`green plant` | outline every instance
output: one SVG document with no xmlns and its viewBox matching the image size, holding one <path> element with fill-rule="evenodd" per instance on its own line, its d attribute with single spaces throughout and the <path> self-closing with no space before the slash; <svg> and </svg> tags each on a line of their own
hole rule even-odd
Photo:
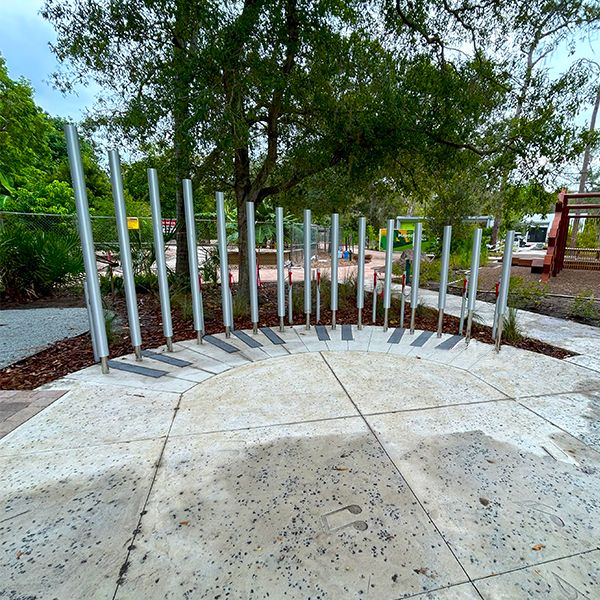
<svg viewBox="0 0 600 600">
<path fill-rule="evenodd" d="M 420 283 L 434 282 L 438 282 L 440 278 L 441 270 L 441 259 L 434 259 L 432 260 L 425 260 L 421 261 L 420 272 Z"/>
<path fill-rule="evenodd" d="M 172 305 L 178 309 L 181 314 L 182 319 L 188 321 L 192 320 L 193 316 L 193 312 L 191 292 L 188 291 L 182 287 L 178 287 L 171 294 L 171 299 Z"/>
<path fill-rule="evenodd" d="M 136 291 L 140 293 L 152 293 L 158 291 L 158 278 L 157 274 L 153 273 L 145 273 L 141 274 L 138 274 L 134 276 Z"/>
<path fill-rule="evenodd" d="M 107 341 L 109 345 L 116 339 L 121 332 L 122 328 L 121 325 L 121 321 L 118 315 L 113 311 L 109 309 L 104 309 L 104 316 L 105 326 Z"/>
<path fill-rule="evenodd" d="M 425 317 L 427 315 L 433 310 L 432 307 L 427 306 L 427 305 L 423 299 L 419 299 L 417 306 L 415 308 L 415 313 L 416 317 L 421 318 Z"/>
<path fill-rule="evenodd" d="M 0 229 L 0 280 L 4 293 L 13 297 L 34 296 L 45 296 L 51 294 L 56 287 L 70 282 L 83 272 L 84 267 L 78 236 L 73 233 L 60 234 L 53 232 L 49 233 L 31 230 L 20 223 L 15 223 Z"/>
<path fill-rule="evenodd" d="M 245 317 L 249 317 L 250 313 L 250 309 L 249 302 L 247 298 L 240 294 L 233 294 L 232 303 L 232 312 L 234 320 L 240 318 Z"/>
<path fill-rule="evenodd" d="M 523 334 L 518 319 L 518 313 L 517 309 L 513 307 L 509 307 L 506 315 L 503 320 L 503 329 L 502 334 L 505 340 L 509 342 L 515 342 L 523 338 Z"/>
<path fill-rule="evenodd" d="M 217 284 L 218 280 L 218 276 L 220 265 L 220 259 L 218 249 L 217 247 L 212 247 L 206 251 L 205 259 L 202 265 L 202 278 L 204 282 Z"/>
<path fill-rule="evenodd" d="M 597 303 L 591 290 L 583 290 L 578 293 L 573 301 L 570 305 L 568 311 L 570 316 L 577 318 L 591 320 L 600 318 L 600 308 Z"/>
<path fill-rule="evenodd" d="M 548 285 L 540 283 L 536 281 L 528 281 L 519 276 L 511 276 L 509 286 L 508 301 L 509 305 L 521 309 L 539 306 L 548 293 Z"/>
</svg>

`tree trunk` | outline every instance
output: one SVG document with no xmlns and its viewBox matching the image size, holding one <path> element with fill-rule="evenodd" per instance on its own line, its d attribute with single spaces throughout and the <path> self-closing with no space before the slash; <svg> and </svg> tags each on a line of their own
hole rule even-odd
<svg viewBox="0 0 600 600">
<path fill-rule="evenodd" d="M 591 157 L 591 145 L 589 142 L 585 148 L 581 173 L 580 177 L 578 193 L 585 193 L 585 188 L 588 176 Z M 600 85 L 597 90 L 595 102 L 591 118 L 589 132 L 594 133 L 596 122 L 598 111 L 600 107 Z M 579 217 L 580 211 L 577 210 L 573 221 L 571 237 L 571 246 L 574 247 L 576 246 L 577 235 L 579 227 Z"/>
<path fill-rule="evenodd" d="M 247 146 L 236 149 L 234 163 L 234 187 L 236 199 L 237 213 L 238 239 L 238 248 L 239 270 L 237 295 L 243 298 L 249 299 L 249 287 L 248 266 L 247 243 L 247 231 L 246 202 L 251 200 L 250 167 L 249 151 Z"/>
</svg>

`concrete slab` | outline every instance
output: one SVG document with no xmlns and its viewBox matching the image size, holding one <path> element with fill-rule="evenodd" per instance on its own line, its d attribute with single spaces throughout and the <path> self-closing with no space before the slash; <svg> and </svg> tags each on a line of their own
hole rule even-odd
<svg viewBox="0 0 600 600">
<path fill-rule="evenodd" d="M 600 451 L 600 391 L 589 391 L 591 392 L 573 393 L 522 399 L 519 402 L 542 417 L 589 445 Z"/>
<path fill-rule="evenodd" d="M 187 349 L 230 367 L 242 366 L 251 362 L 251 358 L 246 358 L 244 354 L 240 352 L 232 353 L 228 353 L 207 342 L 199 345 L 194 341 L 185 341 L 183 342 L 178 342 L 177 345 L 186 349 Z M 233 345 L 237 338 L 232 338 L 227 341 Z M 248 348 L 249 351 L 253 350 Z"/>
<path fill-rule="evenodd" d="M 587 553 L 538 565 L 497 576 L 484 579 L 474 582 L 484 600 L 495 600 L 499 598 L 552 598 L 563 599 L 596 598 L 600 589 L 600 550 Z"/>
<path fill-rule="evenodd" d="M 302 598 L 313 597 L 350 598 L 395 598 L 466 581 L 466 576 L 404 482 L 361 420 L 357 418 L 172 439 L 168 443 L 130 559 L 130 565 L 115 598 L 246 597 Z"/>
<path fill-rule="evenodd" d="M 366 417 L 377 435 L 471 578 L 478 578 L 549 561 L 596 548 L 600 533 L 600 506 L 597 501 L 600 485 L 597 474 L 600 467 L 600 456 L 596 452 L 511 400 Z"/>
<path fill-rule="evenodd" d="M 381 412 L 413 409 L 444 405 L 491 400 L 506 396 L 462 370 L 449 368 L 435 363 L 428 363 L 425 367 L 418 359 L 389 354 L 377 356 L 376 360 L 363 353 L 349 353 L 345 355 L 330 354 L 326 356 L 327 362 L 359 409 L 365 414 Z"/>
<path fill-rule="evenodd" d="M 600 373 L 600 357 L 585 355 L 576 355 L 571 357 L 566 358 L 565 361 L 570 362 L 589 369 L 594 371 Z"/>
<path fill-rule="evenodd" d="M 76 385 L 57 401 L 33 418 L 26 428 L 21 427 L 4 437 L 0 446 L 0 456 L 6 455 L 85 447 L 159 437 L 167 434 L 179 399 L 179 394 L 155 391 L 151 389 L 134 390 L 130 388 L 116 389 L 111 386 L 89 385 Z"/>
<path fill-rule="evenodd" d="M 153 474 L 164 440 L 148 440 L 67 451 L 50 452 L 4 457 L 0 465 L 0 587 L 6 598 L 111 598 L 148 493 Z"/>
<path fill-rule="evenodd" d="M 182 397 L 181 405 L 171 431 L 171 435 L 178 435 L 261 426 L 319 419 L 326 419 L 357 414 L 352 404 L 319 354 L 307 353 L 258 362 L 215 377 L 211 381 L 201 385 Z"/>
</svg>

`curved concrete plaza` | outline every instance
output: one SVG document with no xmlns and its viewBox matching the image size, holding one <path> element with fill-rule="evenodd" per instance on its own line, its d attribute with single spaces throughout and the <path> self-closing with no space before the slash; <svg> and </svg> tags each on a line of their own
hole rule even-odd
<svg viewBox="0 0 600 600">
<path fill-rule="evenodd" d="M 44 387 L 64 395 L 0 440 L 0 598 L 21 599 L 365 598 L 392 599 L 413 596 L 435 599 L 599 598 L 600 579 L 600 369 L 504 346 L 498 355 L 489 345 L 448 335 L 340 326 L 336 330 L 295 328 L 210 336 L 200 346 L 194 341 L 177 343 L 172 354 L 159 348 L 137 363 L 131 355 L 111 361 L 111 374 L 103 376 L 95 365 Z"/>
</svg>

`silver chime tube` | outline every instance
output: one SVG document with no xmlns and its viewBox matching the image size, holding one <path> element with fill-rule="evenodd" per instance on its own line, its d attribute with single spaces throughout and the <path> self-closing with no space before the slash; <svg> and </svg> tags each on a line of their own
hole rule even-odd
<svg viewBox="0 0 600 600">
<path fill-rule="evenodd" d="M 259 310 L 258 305 L 258 288 L 256 262 L 256 247 L 254 202 L 246 202 L 247 235 L 248 268 L 251 318 L 254 334 L 258 333 Z"/>
<path fill-rule="evenodd" d="M 131 341 L 137 361 L 142 359 L 141 348 L 142 342 L 133 269 L 132 263 L 128 228 L 119 154 L 117 150 L 110 150 L 109 155 L 109 162 L 112 191 L 115 211 L 116 225 L 120 249 L 120 259 L 122 270 Z"/>
<path fill-rule="evenodd" d="M 358 329 L 362 329 L 362 314 L 364 306 L 364 293 L 365 271 L 365 253 L 366 231 L 366 217 L 359 217 L 358 222 L 358 259 L 357 282 L 357 299 L 356 299 L 358 314 Z"/>
<path fill-rule="evenodd" d="M 311 211 L 308 209 L 304 209 L 304 235 L 303 239 L 304 251 L 304 310 L 306 317 L 306 330 L 310 329 L 310 317 L 312 308 L 311 287 Z"/>
<path fill-rule="evenodd" d="M 321 276 L 320 269 L 317 269 L 316 272 L 316 323 L 320 323 L 321 305 L 321 301 L 320 282 Z"/>
<path fill-rule="evenodd" d="M 496 351 L 500 350 L 504 317 L 507 311 L 511 269 L 512 263 L 512 256 L 515 232 L 511 230 L 506 233 L 505 244 L 499 294 L 498 299 L 498 316 L 497 314 L 498 323 L 496 339 Z"/>
<path fill-rule="evenodd" d="M 387 332 L 388 326 L 389 311 L 391 304 L 391 285 L 392 271 L 393 253 L 394 231 L 394 219 L 388 219 L 387 226 L 386 251 L 385 258 L 384 298 L 384 319 L 383 330 Z"/>
<path fill-rule="evenodd" d="M 443 232 L 442 254 L 440 280 L 438 296 L 438 318 L 437 337 L 441 337 L 443 328 L 443 320 L 446 303 L 446 299 L 448 282 L 448 277 L 450 254 L 452 227 L 449 225 L 445 225 Z"/>
<path fill-rule="evenodd" d="M 192 306 L 194 325 L 198 343 L 202 343 L 202 337 L 204 334 L 204 325 L 203 302 L 199 279 L 196 234 L 192 183 L 190 179 L 183 179 L 183 194 L 186 224 L 189 267 L 191 292 L 192 296 Z"/>
<path fill-rule="evenodd" d="M 285 284 L 284 261 L 284 232 L 283 211 L 283 207 L 276 207 L 276 252 L 277 274 L 277 297 L 278 315 L 280 322 L 280 331 L 284 331 L 284 321 L 286 313 L 285 302 Z"/>
<path fill-rule="evenodd" d="M 332 329 L 335 329 L 336 325 L 336 314 L 338 307 L 338 257 L 339 235 L 339 214 L 334 212 L 331 216 L 331 242 L 330 246 L 331 252 L 331 297 L 330 299 L 332 315 Z"/>
<path fill-rule="evenodd" d="M 418 290 L 420 273 L 421 251 L 422 229 L 422 223 L 418 221 L 415 225 L 413 240 L 413 271 L 411 285 L 411 308 L 410 333 L 414 335 L 416 310 L 418 302 Z"/>
<path fill-rule="evenodd" d="M 482 233 L 482 229 L 476 228 L 473 235 L 472 255 L 471 259 L 469 283 L 469 289 L 467 305 L 467 322 L 465 338 L 466 343 L 470 341 L 473 316 L 475 307 L 478 283 L 478 275 L 480 260 Z"/>
<path fill-rule="evenodd" d="M 167 351 L 173 351 L 172 338 L 173 334 L 172 325 L 169 291 L 163 232 L 158 179 L 156 169 L 150 167 L 147 171 L 152 218 L 154 242 L 157 268 L 161 312 L 163 323 L 163 332 L 166 339 Z"/>
<path fill-rule="evenodd" d="M 83 256 L 92 321 L 91 325 L 96 342 L 97 353 L 101 364 L 102 373 L 106 375 L 109 371 L 108 362 L 109 350 L 103 309 L 98 276 L 96 258 L 89 212 L 89 207 L 78 136 L 75 126 L 67 123 L 64 128 L 77 213 L 79 234 L 81 239 Z"/>
<path fill-rule="evenodd" d="M 220 262 L 220 273 L 223 321 L 227 338 L 231 337 L 231 332 L 233 323 L 232 312 L 232 301 L 230 289 L 229 269 L 228 264 L 227 244 L 225 214 L 224 199 L 224 194 L 221 192 L 216 192 L 217 226 L 217 233 Z"/>
</svg>

